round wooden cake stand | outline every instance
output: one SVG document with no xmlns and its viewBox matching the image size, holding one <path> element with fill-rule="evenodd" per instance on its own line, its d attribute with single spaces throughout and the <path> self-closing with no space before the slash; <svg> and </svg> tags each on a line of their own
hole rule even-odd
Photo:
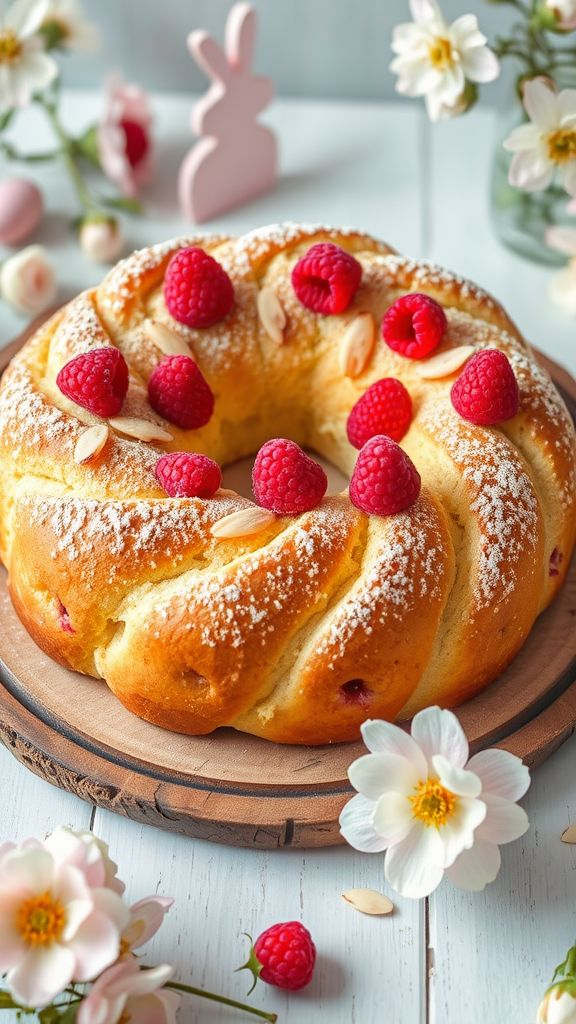
<svg viewBox="0 0 576 1024">
<path fill-rule="evenodd" d="M 187 737 L 166 732 L 129 714 L 103 683 L 66 671 L 47 657 L 35 645 L 16 617 L 7 594 L 5 570 L 0 571 L 0 739 L 22 763 L 42 778 L 89 801 L 133 819 L 190 836 L 238 846 L 263 848 L 328 846 L 339 843 L 338 815 L 352 792 L 347 779 L 347 766 L 365 749 L 361 743 L 316 747 L 280 746 L 224 728 L 207 737 Z M 498 745 L 522 757 L 531 767 L 543 761 L 574 731 L 576 724 L 576 568 L 573 564 L 568 581 L 555 602 L 538 620 L 522 650 L 498 681 L 457 711 L 474 751 L 489 745 Z M 576 411 L 576 382 L 556 364 L 541 356 L 575 415 Z M 0 355 L 0 370 L 24 339 L 20 338 Z"/>
</svg>

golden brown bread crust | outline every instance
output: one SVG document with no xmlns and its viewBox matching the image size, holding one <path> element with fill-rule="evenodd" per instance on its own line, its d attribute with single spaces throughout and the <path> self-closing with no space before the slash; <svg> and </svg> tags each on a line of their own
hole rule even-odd
<svg viewBox="0 0 576 1024">
<path fill-rule="evenodd" d="M 100 287 L 77 298 L 39 331 L 7 369 L 0 390 L 0 553 L 9 570 L 11 598 L 25 626 L 43 650 L 73 669 L 103 678 L 128 708 L 161 726 L 202 734 L 226 724 L 279 742 L 312 744 L 355 739 L 364 717 L 403 718 L 431 702 L 454 706 L 492 681 L 509 662 L 563 582 L 574 542 L 575 516 L 574 429 L 562 401 L 501 306 L 475 286 L 426 263 L 408 260 L 362 233 L 291 226 L 268 228 L 236 240 L 217 236 L 178 240 L 132 255 L 109 274 Z M 367 517 L 353 508 L 345 494 L 328 499 L 304 516 L 279 518 L 257 535 L 216 542 L 209 528 L 225 515 L 251 503 L 228 491 L 210 500 L 167 498 L 156 482 L 153 467 L 167 449 L 204 451 L 223 464 L 252 453 L 270 436 L 287 436 L 314 449 L 349 473 L 357 455 L 346 440 L 345 426 L 350 407 L 373 381 L 385 376 L 400 377 L 412 395 L 415 416 L 403 443 L 422 474 L 424 486 L 416 505 L 396 517 Z M 422 381 L 415 365 L 378 341 L 363 373 L 354 379 L 342 375 L 339 349 L 346 324 L 360 311 L 370 310 L 378 321 L 392 301 L 407 291 L 425 291 L 444 305 L 449 325 L 442 349 L 465 344 L 503 349 L 514 366 L 521 390 L 520 414 L 500 428 L 474 427 L 456 415 L 448 398 L 452 379 Z M 161 445 L 128 440 L 113 432 L 100 456 L 87 466 L 74 463 L 74 447 L 84 428 L 100 421 L 62 396 L 54 381 L 61 366 L 80 351 L 117 344 L 129 364 L 131 380 L 122 415 L 142 417 L 168 428 L 174 441 Z M 165 423 L 147 404 L 146 382 L 162 355 L 144 328 L 148 317 L 165 323 L 185 340 L 216 395 L 216 413 L 204 429 L 186 432 Z M 198 242 L 221 262 L 235 283 L 235 306 L 225 321 L 207 330 L 190 330 L 170 319 L 161 291 L 166 264 L 179 246 Z M 364 271 L 352 308 L 337 318 L 316 316 L 297 302 L 290 283 L 290 269 L 311 243 L 328 239 L 355 253 Z M 258 319 L 256 299 L 261 288 L 272 287 L 287 316 L 284 344 L 273 342 Z"/>
</svg>

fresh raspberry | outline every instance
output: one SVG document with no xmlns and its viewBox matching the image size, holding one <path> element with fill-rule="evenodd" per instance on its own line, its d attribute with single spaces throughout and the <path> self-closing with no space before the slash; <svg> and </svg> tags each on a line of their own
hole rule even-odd
<svg viewBox="0 0 576 1024">
<path fill-rule="evenodd" d="M 482 425 L 491 425 L 510 419 L 517 414 L 519 406 L 519 389 L 513 370 L 506 356 L 501 351 L 494 349 L 485 349 L 476 353 L 469 361 L 451 389 L 451 400 L 454 407 L 462 418 L 472 423 Z"/>
<path fill-rule="evenodd" d="M 248 962 L 241 967 L 251 970 L 254 976 L 254 986 L 259 977 L 267 983 L 283 989 L 294 991 L 304 988 L 311 981 L 316 959 L 316 948 L 309 931 L 298 920 L 274 925 L 265 930 L 251 947 Z"/>
<path fill-rule="evenodd" d="M 95 348 L 76 356 L 62 367 L 57 376 L 56 382 L 61 392 L 74 402 L 98 416 L 105 418 L 117 416 L 120 411 L 128 389 L 129 373 L 127 364 L 119 350 L 113 347 Z"/>
<path fill-rule="evenodd" d="M 424 294 L 410 293 L 399 298 L 387 311 L 382 321 L 382 336 L 390 348 L 411 359 L 422 359 L 435 350 L 441 342 L 447 327 L 446 315 L 439 303 Z"/>
<path fill-rule="evenodd" d="M 317 243 L 311 247 L 293 268 L 291 279 L 294 290 L 300 302 L 310 310 L 326 315 L 342 313 L 348 308 L 361 281 L 362 271 L 360 263 L 351 255 L 333 243 Z"/>
<path fill-rule="evenodd" d="M 184 355 L 166 356 L 154 370 L 148 382 L 148 398 L 153 409 L 170 422 L 183 429 L 197 429 L 207 424 L 211 417 L 214 407 L 214 396 L 200 369 L 191 357 Z"/>
<path fill-rule="evenodd" d="M 326 491 L 328 482 L 323 468 L 305 453 L 295 442 L 285 439 L 271 439 L 263 445 L 256 456 L 252 476 L 254 494 L 260 506 L 276 513 L 293 515 L 310 510 L 320 503 Z"/>
<path fill-rule="evenodd" d="M 188 247 L 177 252 L 169 262 L 164 279 L 164 296 L 167 308 L 174 319 L 192 328 L 203 328 L 211 326 L 225 318 L 232 308 L 234 300 L 234 290 L 231 280 L 220 264 L 211 256 L 198 247 Z"/>
<path fill-rule="evenodd" d="M 411 506 L 416 500 L 420 492 L 421 482 L 420 476 L 411 460 L 395 441 L 384 435 L 378 435 L 367 441 L 359 454 L 352 476 L 349 489 L 350 501 L 358 508 L 366 513 L 384 516 L 395 514 Z"/>
<path fill-rule="evenodd" d="M 211 498 L 220 486 L 222 481 L 222 474 L 219 465 L 208 457 L 201 454 L 181 452 L 172 452 L 160 458 L 155 467 L 156 478 L 167 494 L 173 497 L 190 497 Z"/>
<path fill-rule="evenodd" d="M 377 435 L 384 434 L 396 441 L 400 441 L 408 429 L 412 418 L 412 403 L 409 393 L 403 384 L 395 378 L 383 378 L 371 385 L 355 404 L 350 412 L 347 423 L 347 435 L 351 444 L 359 449 L 371 438 Z"/>
</svg>

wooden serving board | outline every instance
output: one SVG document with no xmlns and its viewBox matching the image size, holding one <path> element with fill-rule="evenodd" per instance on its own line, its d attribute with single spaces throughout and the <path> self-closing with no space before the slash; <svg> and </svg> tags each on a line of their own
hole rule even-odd
<svg viewBox="0 0 576 1024">
<path fill-rule="evenodd" d="M 0 739 L 24 765 L 49 782 L 107 809 L 162 828 L 196 837 L 238 846 L 263 848 L 328 846 L 339 843 L 338 815 L 351 794 L 346 767 L 365 749 L 361 743 L 316 747 L 286 747 L 223 728 L 208 737 L 187 737 L 166 732 L 131 715 L 102 683 L 62 669 L 35 646 L 14 613 L 6 590 L 6 572 L 0 569 Z M 576 567 L 573 563 L 569 579 L 555 603 L 540 617 L 522 650 L 500 680 L 457 711 L 474 751 L 496 743 L 535 766 L 552 753 L 576 728 Z M 576 382 L 556 364 L 542 358 L 576 416 Z M 0 353 L 0 372 L 23 341 L 24 336 Z"/>
</svg>

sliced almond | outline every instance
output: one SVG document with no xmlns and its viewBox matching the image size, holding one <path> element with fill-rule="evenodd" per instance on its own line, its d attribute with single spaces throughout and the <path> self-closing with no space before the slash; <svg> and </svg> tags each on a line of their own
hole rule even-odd
<svg viewBox="0 0 576 1024">
<path fill-rule="evenodd" d="M 561 837 L 561 841 L 568 844 L 576 844 L 576 824 L 572 824 L 562 833 Z"/>
<path fill-rule="evenodd" d="M 447 350 L 416 365 L 416 372 L 423 379 L 437 379 L 450 376 L 463 366 L 475 351 L 474 346 L 468 345 L 465 345 Z"/>
<path fill-rule="evenodd" d="M 283 345 L 284 337 L 283 333 L 286 325 L 286 316 L 282 306 L 275 292 L 270 287 L 263 287 L 258 294 L 257 305 L 259 317 L 262 325 L 272 341 L 279 345 Z"/>
<path fill-rule="evenodd" d="M 146 320 L 144 328 L 147 337 L 166 355 L 191 355 L 189 346 L 183 338 L 164 324 L 153 320 Z"/>
<path fill-rule="evenodd" d="M 132 417 L 117 417 L 109 419 L 109 425 L 115 430 L 129 437 L 147 442 L 158 441 L 164 442 L 173 440 L 173 436 L 162 428 L 157 424 L 143 419 Z"/>
<path fill-rule="evenodd" d="M 342 373 L 350 378 L 354 378 L 361 374 L 366 367 L 372 355 L 376 338 L 376 324 L 371 312 L 363 312 L 355 316 L 346 327 L 342 338 L 340 350 L 340 366 Z"/>
<path fill-rule="evenodd" d="M 394 909 L 394 905 L 390 899 L 379 891 L 366 888 L 356 888 L 348 891 L 342 894 L 342 898 L 355 909 L 364 914 L 377 916 L 390 914 Z"/>
<path fill-rule="evenodd" d="M 79 465 L 87 463 L 98 455 L 104 447 L 109 437 L 109 427 L 105 424 L 101 424 L 89 428 L 82 432 L 76 443 L 74 454 L 74 461 Z"/>
<path fill-rule="evenodd" d="M 259 507 L 253 506 L 230 514 L 222 518 L 211 527 L 211 533 L 217 539 L 227 539 L 251 535 L 259 532 L 272 524 L 276 518 L 273 513 Z"/>
</svg>

